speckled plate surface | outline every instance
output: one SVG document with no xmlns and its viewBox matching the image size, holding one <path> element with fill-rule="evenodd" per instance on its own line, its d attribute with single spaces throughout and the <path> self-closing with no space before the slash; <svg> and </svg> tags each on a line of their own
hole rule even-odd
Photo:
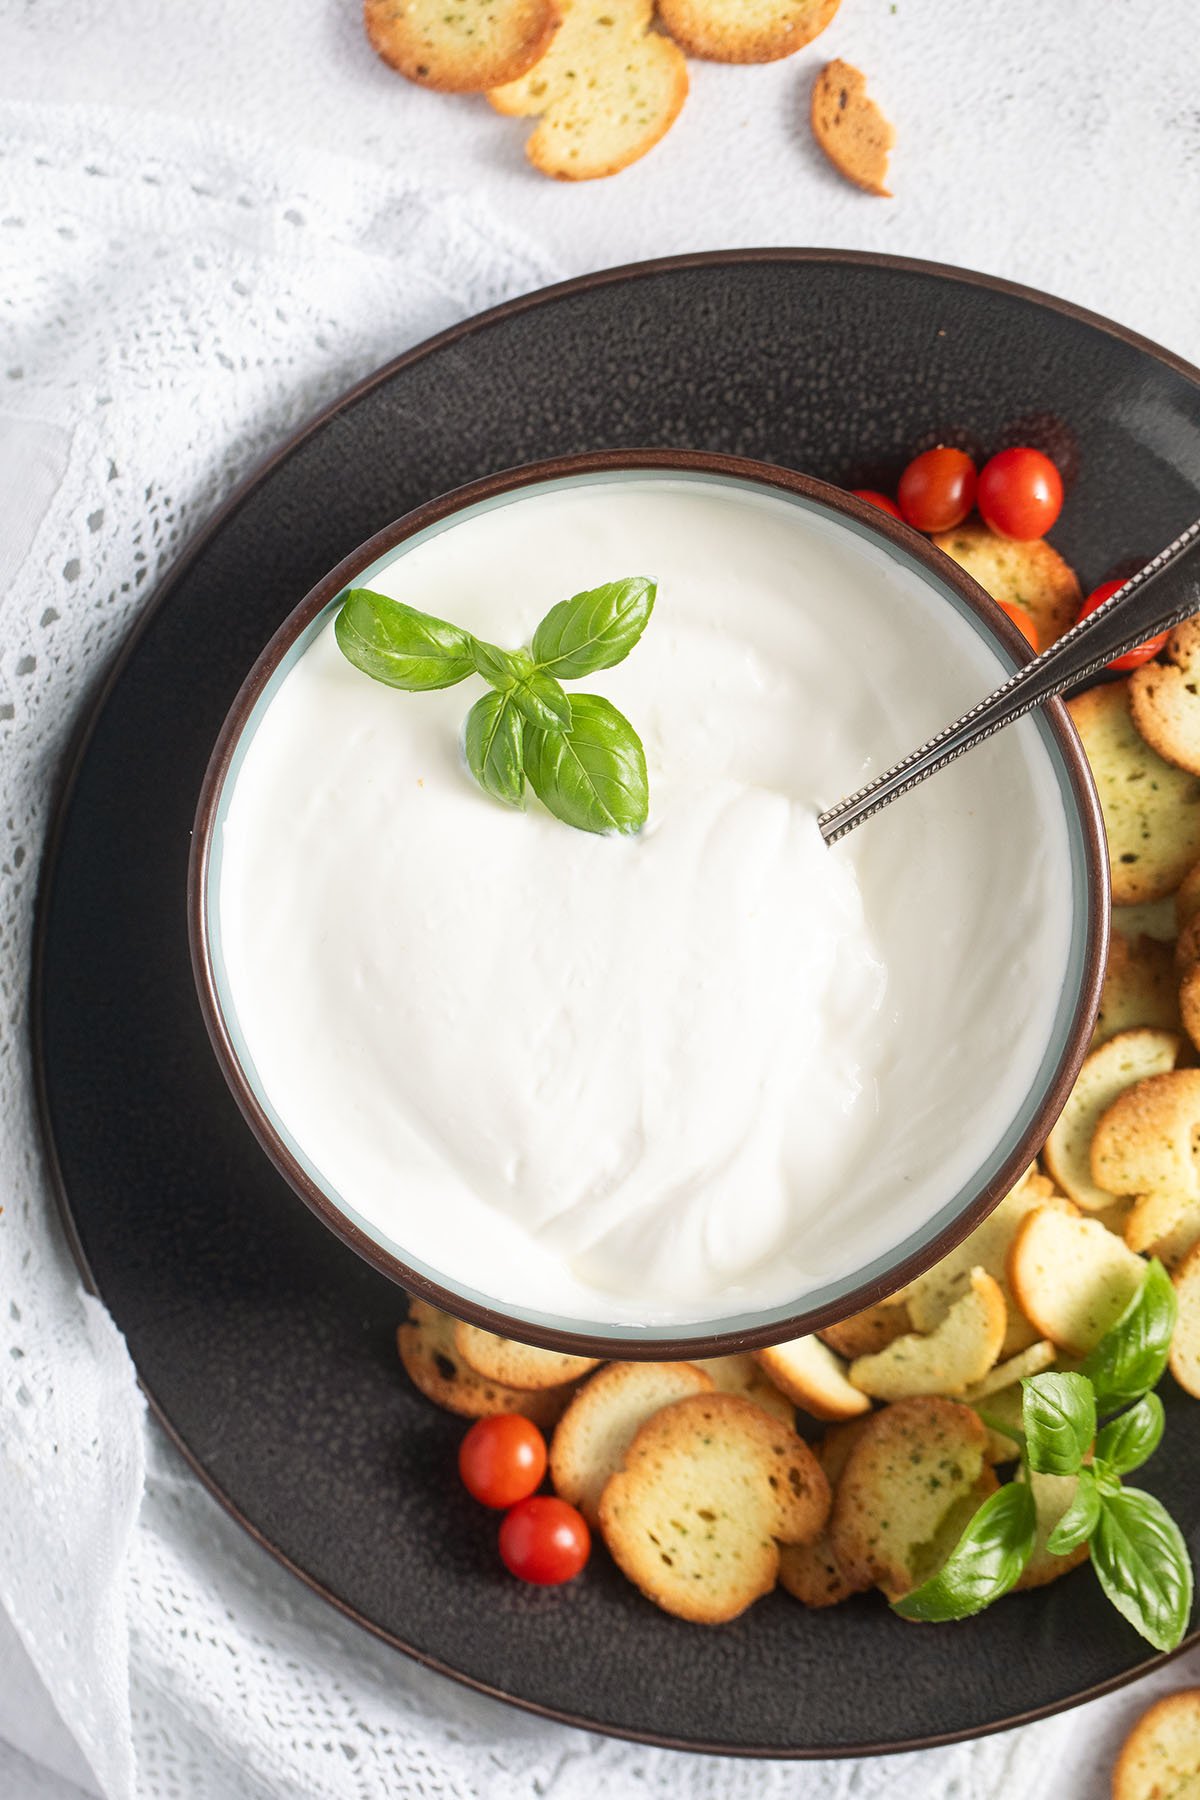
<svg viewBox="0 0 1200 1800">
<path fill-rule="evenodd" d="M 247 1528 L 317 1590 L 398 1647 L 456 1678 L 572 1723 L 685 1747 L 777 1756 L 824 1756 L 908 1748 L 993 1729 L 1070 1704 L 1145 1671 L 1155 1659 L 1102 1599 L 1087 1570 L 957 1627 L 919 1629 L 894 1619 L 875 1597 L 817 1614 L 776 1593 L 733 1625 L 705 1631 L 657 1613 L 598 1555 L 584 1580 L 556 1593 L 524 1589 L 499 1570 L 491 1524 L 458 1488 L 453 1462 L 462 1427 L 408 1389 L 393 1349 L 403 1298 L 297 1204 L 244 1125 L 208 1047 L 189 968 L 184 902 L 190 823 L 209 750 L 249 663 L 295 602 L 352 547 L 429 496 L 510 464 L 595 448 L 672 444 L 775 460 L 846 485 L 891 485 L 907 455 L 941 435 L 981 451 L 1019 440 L 1042 442 L 1074 477 L 1057 542 L 1089 586 L 1156 551 L 1195 516 L 1200 465 L 1200 372 L 1098 319 L 1014 288 L 924 265 L 847 254 L 784 251 L 676 260 L 572 282 L 476 319 L 402 358 L 330 408 L 239 491 L 169 578 L 102 697 L 75 754 L 44 873 L 35 1000 L 42 1105 L 69 1227 L 86 1274 L 123 1329 L 150 1400 L 204 1480 Z M 1200 1419 L 1181 1394 L 1167 1390 L 1168 1435 L 1145 1480 L 1174 1511 L 1200 1558 Z"/>
</svg>

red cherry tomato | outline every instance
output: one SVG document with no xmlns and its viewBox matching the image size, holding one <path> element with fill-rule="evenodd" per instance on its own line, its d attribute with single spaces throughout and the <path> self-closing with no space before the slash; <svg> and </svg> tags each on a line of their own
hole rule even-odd
<svg viewBox="0 0 1200 1800">
<path fill-rule="evenodd" d="M 590 1550 L 590 1531 L 582 1515 L 565 1501 L 549 1495 L 532 1495 L 512 1507 L 501 1524 L 499 1536 L 500 1555 L 508 1570 L 520 1579 L 538 1585 L 559 1585 L 575 1577 L 587 1562 Z"/>
<path fill-rule="evenodd" d="M 1165 644 L 1169 633 L 1163 632 L 1154 636 L 1139 646 L 1110 662 L 1107 666 L 1115 671 L 1126 672 L 1138 668 L 1158 654 Z M 1082 620 L 1096 610 L 1125 584 L 1121 581 L 1113 580 L 1102 584 L 1092 591 L 1084 601 L 1079 616 Z"/>
<path fill-rule="evenodd" d="M 904 519 L 917 529 L 932 533 L 952 529 L 964 520 L 974 504 L 976 489 L 976 470 L 971 458 L 963 451 L 947 446 L 939 446 L 921 453 L 906 466 L 898 485 L 898 503 Z"/>
<path fill-rule="evenodd" d="M 1063 484 L 1057 467 L 1047 456 L 1032 447 L 1016 447 L 1001 451 L 987 462 L 979 475 L 977 501 L 980 513 L 988 527 L 1003 536 L 1023 541 L 1040 538 L 1055 524 L 1063 504 Z"/>
<path fill-rule="evenodd" d="M 467 1432 L 460 1444 L 458 1462 L 463 1483 L 474 1498 L 490 1508 L 507 1509 L 532 1494 L 542 1479 L 547 1465 L 547 1450 L 542 1434 L 530 1420 L 517 1414 L 500 1414 L 479 1419 Z"/>
<path fill-rule="evenodd" d="M 1036 623 L 1026 609 L 1015 603 L 1001 601 L 997 602 L 1001 609 L 1013 622 L 1029 642 L 1035 653 L 1039 652 L 1040 646 Z"/>
<path fill-rule="evenodd" d="M 876 507 L 897 519 L 903 519 L 903 515 L 898 505 L 887 495 L 877 490 L 867 489 L 856 489 L 851 492 L 860 499 Z"/>
</svg>

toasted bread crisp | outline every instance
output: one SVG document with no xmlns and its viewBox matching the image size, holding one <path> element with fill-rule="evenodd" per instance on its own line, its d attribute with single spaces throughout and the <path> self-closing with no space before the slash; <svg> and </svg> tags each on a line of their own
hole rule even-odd
<svg viewBox="0 0 1200 1800">
<path fill-rule="evenodd" d="M 809 1543 L 780 1546 L 779 1584 L 805 1605 L 818 1609 L 838 1604 L 863 1588 L 848 1579 L 836 1559 L 827 1526 Z M 852 1450 L 869 1423 L 865 1418 L 830 1427 L 816 1449 L 817 1457 L 834 1493 Z"/>
<path fill-rule="evenodd" d="M 1121 1032 L 1141 1026 L 1178 1031 L 1180 1024 L 1180 997 L 1170 945 L 1144 935 L 1130 939 L 1114 929 L 1112 936 L 1093 1043 L 1094 1048 Z"/>
<path fill-rule="evenodd" d="M 845 1580 L 860 1588 L 877 1585 L 894 1600 L 934 1573 L 961 1532 L 956 1503 L 973 1505 L 985 1468 L 986 1431 L 974 1411 L 956 1402 L 933 1398 L 903 1400 L 875 1414 L 854 1446 L 838 1481 L 829 1530 L 834 1555 Z"/>
<path fill-rule="evenodd" d="M 403 1366 L 416 1387 L 435 1404 L 462 1417 L 475 1418 L 503 1413 L 522 1413 L 544 1428 L 553 1424 L 565 1407 L 572 1391 L 569 1385 L 537 1391 L 517 1390 L 479 1374 L 464 1361 L 455 1343 L 456 1320 L 419 1300 L 410 1299 L 408 1321 L 397 1328 L 397 1345 Z"/>
<path fill-rule="evenodd" d="M 1194 1800 L 1200 1789 L 1200 1686 L 1169 1693 L 1146 1710 L 1127 1736 L 1113 1770 L 1112 1800 Z"/>
<path fill-rule="evenodd" d="M 1091 689 L 1068 702 L 1068 710 L 1081 738 L 1097 786 L 1109 843 L 1113 905 L 1139 904 L 1162 899 L 1176 890 L 1188 870 L 1200 859 L 1200 780 L 1159 758 L 1136 730 L 1130 712 L 1128 679 Z"/>
<path fill-rule="evenodd" d="M 1178 1304 L 1178 1314 L 1172 1342 L 1169 1367 L 1177 1382 L 1189 1394 L 1200 1398 L 1200 1240 L 1183 1259 L 1172 1277 L 1175 1286 Z"/>
<path fill-rule="evenodd" d="M 1167 761 L 1195 775 L 1200 775 L 1200 617 L 1191 618 L 1176 626 L 1167 640 L 1164 662 L 1150 661 L 1130 675 L 1130 707 L 1135 726 L 1152 748 Z"/>
<path fill-rule="evenodd" d="M 795 1405 L 769 1379 L 750 1352 L 706 1359 L 695 1359 L 695 1366 L 708 1375 L 714 1387 L 720 1391 L 739 1394 L 755 1403 L 790 1427 L 795 1425 Z"/>
<path fill-rule="evenodd" d="M 823 1342 L 838 1355 L 848 1360 L 882 1350 L 897 1337 L 912 1329 L 912 1325 L 907 1306 L 901 1298 L 879 1303 L 821 1330 L 817 1334 Z"/>
<path fill-rule="evenodd" d="M 553 1487 L 559 1496 L 577 1507 L 592 1526 L 598 1525 L 600 1497 L 609 1478 L 621 1467 L 627 1450 L 643 1424 L 664 1407 L 690 1395 L 713 1391 L 710 1376 L 691 1363 L 643 1363 L 619 1362 L 606 1365 L 580 1387 L 556 1427 L 550 1449 L 549 1466 Z"/>
<path fill-rule="evenodd" d="M 1154 1075 L 1123 1091 L 1106 1109 L 1097 1123 L 1091 1146 L 1092 1178 L 1113 1194 L 1157 1195 L 1183 1202 L 1200 1200 L 1200 1169 L 1195 1148 L 1200 1139 L 1200 1069 L 1175 1069 L 1168 1073 Z"/>
<path fill-rule="evenodd" d="M 1018 1387 L 1022 1380 L 1044 1372 L 1053 1367 L 1058 1358 L 1058 1348 L 1047 1339 L 1040 1339 L 1019 1353 L 994 1366 L 986 1375 L 967 1389 L 962 1397 L 967 1404 L 973 1405 L 1009 1388 Z"/>
<path fill-rule="evenodd" d="M 810 109 L 811 128 L 817 143 L 838 172 L 858 188 L 881 197 L 890 197 L 887 181 L 889 156 L 895 141 L 895 130 L 866 91 L 866 78 L 859 70 L 839 59 L 828 63 L 817 77 L 812 90 Z"/>
<path fill-rule="evenodd" d="M 455 0 L 451 7 L 436 0 L 364 0 L 364 23 L 370 44 L 384 61 L 413 82 L 447 92 L 481 92 L 522 76 L 545 55 L 560 24 L 558 0 Z"/>
<path fill-rule="evenodd" d="M 1200 961 L 1184 972 L 1180 982 L 1178 1000 L 1181 1021 L 1188 1037 L 1194 1047 L 1200 1049 Z"/>
<path fill-rule="evenodd" d="M 989 1465 L 1002 1465 L 1016 1460 L 1021 1452 L 1015 1436 L 1006 1435 L 1005 1427 L 1014 1434 L 1023 1428 L 1023 1392 L 1019 1385 L 1011 1385 L 970 1403 L 980 1412 L 986 1412 L 988 1418 L 984 1422 L 987 1432 L 986 1460 Z"/>
<path fill-rule="evenodd" d="M 454 1337 L 456 1350 L 465 1363 L 478 1374 L 516 1389 L 535 1390 L 556 1387 L 579 1379 L 597 1366 L 598 1359 L 545 1350 L 492 1334 L 479 1327 L 459 1321 L 455 1326 Z"/>
<path fill-rule="evenodd" d="M 689 92 L 686 59 L 677 44 L 652 29 L 653 0 L 558 0 L 564 16 L 561 31 L 539 65 L 518 81 L 495 87 L 488 96 L 495 108 L 506 115 L 541 118 L 526 146 L 527 157 L 540 171 L 564 180 L 584 180 L 611 176 L 643 156 L 659 142 L 677 117 Z"/>
<path fill-rule="evenodd" d="M 1086 1356 L 1119 1316 L 1145 1276 L 1145 1263 L 1097 1220 L 1046 1207 L 1028 1217 L 1018 1231 L 1009 1256 L 1009 1282 L 1020 1307 L 1042 1335 L 1074 1356 Z"/>
<path fill-rule="evenodd" d="M 781 59 L 804 47 L 828 26 L 838 9 L 841 0 L 658 0 L 659 21 L 688 55 L 728 63 L 761 63 Z"/>
<path fill-rule="evenodd" d="M 1045 540 L 1015 541 L 1001 537 L 980 523 L 964 523 L 951 531 L 934 535 L 933 544 L 961 565 L 995 601 L 1019 605 L 1029 614 L 1037 628 L 1039 647 L 1044 651 L 1076 622 L 1082 601 L 1079 580 L 1070 566 Z"/>
<path fill-rule="evenodd" d="M 1064 1204 L 1046 1179 L 1032 1169 L 978 1227 L 934 1266 L 912 1282 L 906 1292 L 907 1308 L 915 1329 L 923 1333 L 935 1330 L 957 1300 L 970 1291 L 972 1270 L 980 1266 L 999 1284 L 1006 1308 L 1005 1336 L 999 1354 L 1007 1358 L 1034 1342 L 1037 1335 L 1022 1316 L 1007 1287 L 1007 1255 L 1016 1230 L 1027 1213 L 1046 1203 Z"/>
<path fill-rule="evenodd" d="M 1063 1477 L 1035 1472 L 1031 1476 L 1037 1522 L 1034 1548 L 1030 1560 L 1016 1584 L 1016 1592 L 1044 1586 L 1058 1579 L 1088 1559 L 1089 1551 L 1086 1541 L 1065 1555 L 1052 1555 L 1046 1547 L 1048 1539 L 1074 1500 L 1079 1480 L 1075 1475 Z M 1022 1470 L 1017 1479 L 1025 1478 Z"/>
<path fill-rule="evenodd" d="M 870 1400 L 848 1381 L 846 1364 L 816 1336 L 805 1336 L 786 1343 L 756 1351 L 755 1358 L 775 1386 L 812 1417 L 823 1420 L 835 1421 L 853 1418 L 870 1410 Z"/>
<path fill-rule="evenodd" d="M 1099 1212 L 1111 1205 L 1113 1194 L 1094 1180 L 1091 1157 L 1092 1143 L 1100 1118 L 1120 1095 L 1144 1079 L 1173 1070 L 1183 1043 L 1178 1033 L 1146 1027 L 1121 1032 L 1087 1056 L 1060 1117 L 1052 1129 L 1043 1152 L 1046 1167 L 1067 1195 L 1087 1212 Z"/>
<path fill-rule="evenodd" d="M 1170 1272 L 1176 1270 L 1200 1240 L 1200 1204 L 1193 1204 L 1177 1216 L 1176 1223 L 1146 1245 L 1144 1253 L 1159 1259 Z"/>
<path fill-rule="evenodd" d="M 1183 929 L 1190 919 L 1200 913 L 1200 864 L 1197 864 L 1185 875 L 1174 896 L 1172 905 L 1174 928 L 1168 935 L 1174 936 Z"/>
<path fill-rule="evenodd" d="M 970 1270 L 968 1291 L 952 1303 L 943 1320 L 928 1335 L 906 1334 L 875 1355 L 857 1358 L 849 1368 L 850 1383 L 876 1399 L 891 1401 L 923 1395 L 958 1396 L 984 1377 L 998 1359 L 1005 1334 L 1007 1311 L 1000 1285 L 980 1266 Z"/>
<path fill-rule="evenodd" d="M 1189 1196 L 1174 1192 L 1151 1193 L 1135 1197 L 1126 1220 L 1123 1235 L 1129 1248 L 1141 1254 L 1158 1254 L 1157 1245 L 1174 1241 L 1177 1233 L 1183 1232 L 1190 1237 L 1194 1221 L 1200 1220 L 1200 1196 Z"/>
<path fill-rule="evenodd" d="M 605 1541 L 618 1566 L 652 1601 L 680 1618 L 714 1624 L 733 1619 L 777 1584 L 780 1542 L 809 1542 L 824 1528 L 830 1509 L 829 1483 L 811 1449 L 794 1433 L 740 1396 L 715 1392 L 683 1399 L 656 1413 L 636 1434 L 621 1469 L 603 1489 L 598 1516 Z"/>
<path fill-rule="evenodd" d="M 1145 936 L 1164 943 L 1172 943 L 1177 935 L 1176 911 L 1179 893 L 1151 902 L 1138 905 L 1115 906 L 1112 911 L 1112 929 L 1129 939 Z"/>
</svg>

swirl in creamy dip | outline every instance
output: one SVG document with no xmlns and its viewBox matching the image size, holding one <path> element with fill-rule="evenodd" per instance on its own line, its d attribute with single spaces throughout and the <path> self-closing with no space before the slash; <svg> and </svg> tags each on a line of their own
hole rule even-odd
<svg viewBox="0 0 1200 1800">
<path fill-rule="evenodd" d="M 815 814 L 974 701 L 1002 676 L 1000 664 L 946 602 L 872 543 L 790 500 L 704 481 L 649 476 L 522 495 L 403 550 L 368 584 L 501 643 L 520 643 L 552 603 L 585 586 L 636 572 L 660 583 L 654 618 L 628 661 L 578 684 L 613 700 L 641 732 L 650 770 L 651 818 L 635 839 L 599 838 L 563 827 L 532 801 L 524 817 L 489 801 L 463 772 L 459 736 L 471 689 L 402 695 L 366 680 L 339 655 L 329 622 L 280 682 L 249 741 L 220 834 L 217 880 L 224 983 L 248 1060 L 279 1123 L 329 1190 L 406 1258 L 505 1304 L 567 1318 L 650 1324 L 695 1322 L 786 1303 L 866 1265 L 933 1218 L 999 1143 L 1032 1084 L 1049 1041 L 1068 952 L 1072 880 L 1056 778 L 1032 721 L 1008 730 L 830 851 L 820 842 Z"/>
</svg>

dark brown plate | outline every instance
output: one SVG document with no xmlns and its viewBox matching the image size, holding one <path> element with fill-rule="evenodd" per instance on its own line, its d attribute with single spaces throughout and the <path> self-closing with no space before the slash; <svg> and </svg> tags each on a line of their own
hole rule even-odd
<svg viewBox="0 0 1200 1800">
<path fill-rule="evenodd" d="M 841 253 L 780 251 L 677 260 L 589 278 L 486 314 L 400 359 L 328 410 L 235 495 L 165 584 L 106 690 L 75 756 L 44 873 L 35 1003 L 44 1116 L 79 1259 L 123 1330 L 151 1401 L 207 1484 L 259 1539 L 320 1592 L 397 1646 L 468 1683 L 573 1723 L 685 1747 L 779 1756 L 822 1756 L 906 1748 L 986 1731 L 1070 1704 L 1142 1672 L 1158 1660 L 1105 1603 L 1086 1569 L 958 1627 L 916 1629 L 870 1598 L 818 1615 L 777 1594 L 730 1627 L 704 1631 L 658 1614 L 598 1556 L 584 1580 L 556 1593 L 524 1589 L 500 1573 L 489 1522 L 457 1487 L 453 1459 L 461 1428 L 406 1387 L 394 1355 L 398 1293 L 299 1207 L 243 1123 L 210 1052 L 190 976 L 184 903 L 191 819 L 208 754 L 246 668 L 296 600 L 361 541 L 429 496 L 509 465 L 592 449 L 668 444 L 758 457 L 848 485 L 890 485 L 911 451 L 941 434 L 984 450 L 1021 439 L 1040 442 L 1076 473 L 1057 541 L 1089 586 L 1158 549 L 1195 516 L 1200 455 L 1200 372 L 1099 319 L 1003 284 L 911 263 Z M 1168 1440 L 1145 1474 L 1200 1554 L 1200 1435 L 1190 1403 L 1167 1384 Z"/>
</svg>

